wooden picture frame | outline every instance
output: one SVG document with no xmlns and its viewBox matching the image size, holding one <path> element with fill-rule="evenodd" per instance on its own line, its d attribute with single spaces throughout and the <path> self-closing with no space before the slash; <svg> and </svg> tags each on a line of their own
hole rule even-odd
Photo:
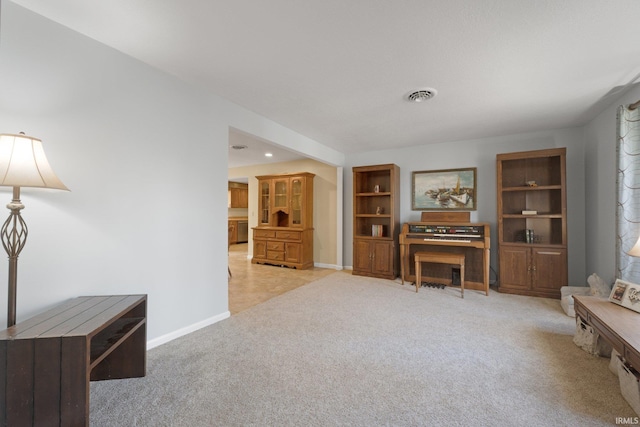
<svg viewBox="0 0 640 427">
<path fill-rule="evenodd" d="M 457 210 L 468 211 L 477 210 L 477 167 L 470 168 L 422 171 L 412 171 L 412 210 Z"/>
<path fill-rule="evenodd" d="M 640 285 L 618 279 L 616 279 L 609 297 L 609 301 L 640 313 Z"/>
</svg>

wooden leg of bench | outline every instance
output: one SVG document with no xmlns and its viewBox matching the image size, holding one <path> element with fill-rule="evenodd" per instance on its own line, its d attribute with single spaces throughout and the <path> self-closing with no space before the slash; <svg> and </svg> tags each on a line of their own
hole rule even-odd
<svg viewBox="0 0 640 427">
<path fill-rule="evenodd" d="M 464 275 L 465 270 L 465 266 L 463 261 L 460 265 L 460 275 L 461 293 L 461 298 L 464 298 L 464 279 L 465 273 Z"/>
</svg>

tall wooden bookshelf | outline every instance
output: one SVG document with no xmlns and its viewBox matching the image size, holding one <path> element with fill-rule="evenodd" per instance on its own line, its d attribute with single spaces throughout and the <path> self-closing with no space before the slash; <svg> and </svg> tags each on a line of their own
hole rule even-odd
<svg viewBox="0 0 640 427">
<path fill-rule="evenodd" d="M 398 238 L 400 230 L 399 207 L 400 183 L 400 168 L 394 164 L 353 167 L 353 274 L 366 276 L 393 279 L 399 275 L 399 253 Z"/>
<path fill-rule="evenodd" d="M 568 284 L 566 178 L 566 148 L 540 150 L 501 154 L 497 154 L 497 192 L 499 255 L 499 292 L 542 297 L 560 298 L 560 288 Z"/>
</svg>

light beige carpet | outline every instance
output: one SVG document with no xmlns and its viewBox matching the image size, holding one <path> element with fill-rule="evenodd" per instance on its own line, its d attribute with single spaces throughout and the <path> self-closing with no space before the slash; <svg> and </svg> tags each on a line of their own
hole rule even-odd
<svg viewBox="0 0 640 427">
<path fill-rule="evenodd" d="M 609 360 L 592 356 L 573 345 L 574 320 L 563 313 L 558 300 L 547 299 L 468 291 L 461 300 L 459 290 L 423 288 L 417 295 L 413 287 L 396 282 L 354 276 L 344 272 L 337 272 L 148 352 L 148 369 L 146 378 L 91 383 L 91 425 L 100 426 L 604 426 L 614 425 L 617 417 L 636 417 L 620 393 L 618 379 L 607 369 Z"/>
</svg>

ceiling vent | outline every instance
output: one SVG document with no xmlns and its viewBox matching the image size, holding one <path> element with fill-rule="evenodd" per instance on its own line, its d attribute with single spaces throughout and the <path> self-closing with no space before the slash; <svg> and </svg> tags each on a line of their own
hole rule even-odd
<svg viewBox="0 0 640 427">
<path fill-rule="evenodd" d="M 232 145 L 231 148 L 235 150 L 240 150 L 248 148 L 248 146 L 246 145 Z"/>
<path fill-rule="evenodd" d="M 431 88 L 426 88 L 428 89 L 423 89 L 410 93 L 407 97 L 408 100 L 414 102 L 422 102 L 430 99 L 436 96 L 437 92 L 436 90 Z"/>
</svg>

